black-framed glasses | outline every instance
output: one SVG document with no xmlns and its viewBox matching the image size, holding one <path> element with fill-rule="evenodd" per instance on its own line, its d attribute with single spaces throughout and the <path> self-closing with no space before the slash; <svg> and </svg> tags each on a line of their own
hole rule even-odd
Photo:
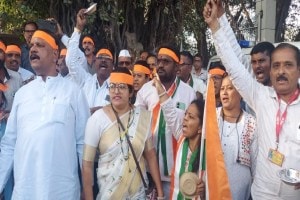
<svg viewBox="0 0 300 200">
<path fill-rule="evenodd" d="M 119 89 L 117 90 L 122 92 L 128 89 L 128 85 L 124 83 L 120 83 L 118 84 L 114 83 L 110 83 L 108 87 L 110 92 L 114 92 L 116 88 L 117 89 Z"/>
</svg>

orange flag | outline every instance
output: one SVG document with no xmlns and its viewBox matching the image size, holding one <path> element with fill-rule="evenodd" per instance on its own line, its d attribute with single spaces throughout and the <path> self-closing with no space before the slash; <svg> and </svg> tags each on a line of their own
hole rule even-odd
<svg viewBox="0 0 300 200">
<path fill-rule="evenodd" d="M 216 105 L 214 87 L 214 83 L 212 79 L 213 78 L 209 78 L 208 88 L 207 93 L 205 114 L 206 116 L 205 125 L 206 147 L 206 170 L 208 189 L 208 194 L 209 200 L 232 200 L 229 182 L 228 180 L 226 168 L 223 155 L 219 133 L 217 118 L 216 111 Z"/>
</svg>

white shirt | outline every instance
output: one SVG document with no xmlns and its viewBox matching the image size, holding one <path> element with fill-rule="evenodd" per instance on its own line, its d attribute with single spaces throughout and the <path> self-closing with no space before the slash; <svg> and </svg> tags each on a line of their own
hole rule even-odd
<svg viewBox="0 0 300 200">
<path fill-rule="evenodd" d="M 193 88 L 195 92 L 198 92 L 202 94 L 203 95 L 203 99 L 206 99 L 206 86 L 205 82 L 201 79 L 193 77 L 192 76 L 193 80 Z"/>
<path fill-rule="evenodd" d="M 171 173 L 174 161 L 173 158 L 173 153 L 172 139 L 172 135 L 175 134 L 177 126 L 182 124 L 183 119 L 185 111 L 193 100 L 197 98 L 196 97 L 194 90 L 188 85 L 181 80 L 173 97 L 167 100 L 161 104 L 161 109 L 164 115 L 166 123 L 166 145 L 168 168 L 169 172 Z M 135 105 L 140 106 L 152 112 L 157 103 L 159 103 L 159 99 L 156 88 L 152 85 L 154 81 L 150 81 L 145 83 L 142 88 L 138 91 L 136 100 Z M 159 165 L 162 181 L 170 181 L 170 177 L 164 175 L 164 164 L 162 155 L 161 148 L 159 148 Z M 154 136 L 154 142 L 155 148 L 157 148 L 158 138 L 158 130 L 159 118 L 157 121 Z"/>
<path fill-rule="evenodd" d="M 194 68 L 194 67 L 193 65 L 192 71 L 192 75 L 195 79 L 196 78 L 203 80 L 203 81 L 206 85 L 207 79 L 207 74 L 208 76 L 207 70 L 206 70 L 202 68 L 199 75 L 198 73 L 197 75 L 197 73 Z"/>
<path fill-rule="evenodd" d="M 87 63 L 86 58 L 82 51 L 79 49 L 79 45 L 80 33 L 74 31 L 71 37 L 68 41 L 68 49 L 66 57 L 66 62 L 69 69 L 69 73 L 78 84 L 82 87 L 87 99 L 90 108 L 98 106 L 104 106 L 109 104 L 110 102 L 108 87 L 109 83 L 109 78 L 100 86 L 97 78 L 97 74 L 91 75 L 85 68 L 85 63 Z"/>
<path fill-rule="evenodd" d="M 32 72 L 21 67 L 19 67 L 18 73 L 20 74 L 22 79 L 24 80 L 22 81 L 25 81 L 29 79 L 34 77 L 35 76 Z"/>
<path fill-rule="evenodd" d="M 13 105 L 7 125 L 5 134 L 2 139 L 0 146 L 1 150 L 0 157 L 0 191 L 1 193 L 13 167 L 14 171 L 15 184 L 13 194 L 13 199 L 41 199 L 45 200 L 62 199 L 80 199 L 80 188 L 78 172 L 79 160 L 81 165 L 84 137 L 85 126 L 89 115 L 89 111 L 86 100 L 83 93 L 76 84 L 58 75 L 57 77 L 47 77 L 45 83 L 39 76 L 34 80 L 23 86 L 16 94 Z"/>
<path fill-rule="evenodd" d="M 270 87 L 264 86 L 256 81 L 245 68 L 236 55 L 228 42 L 228 37 L 221 27 L 213 36 L 216 49 L 227 71 L 231 77 L 233 84 L 242 96 L 246 103 L 247 103 L 255 110 L 257 121 L 258 139 L 259 151 L 257 161 L 256 173 L 252 187 L 252 193 L 253 199 L 278 199 L 300 200 L 300 190 L 295 190 L 293 186 L 288 185 L 284 183 L 278 178 L 277 174 L 280 169 L 289 168 L 300 170 L 300 138 L 296 136 L 300 125 L 300 96 L 287 107 L 287 117 L 285 122 L 281 131 L 278 151 L 285 155 L 285 159 L 281 167 L 270 162 L 267 157 L 270 148 L 275 149 L 276 134 L 275 132 L 276 114 L 279 108 L 277 95 L 274 89 Z M 286 107 L 286 103 L 281 100 L 280 105 L 281 113 Z"/>
</svg>

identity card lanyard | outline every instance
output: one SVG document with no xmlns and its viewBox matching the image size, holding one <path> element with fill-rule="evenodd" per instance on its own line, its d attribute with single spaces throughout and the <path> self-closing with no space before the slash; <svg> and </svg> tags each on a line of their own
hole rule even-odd
<svg viewBox="0 0 300 200">
<path fill-rule="evenodd" d="M 277 165 L 282 166 L 283 161 L 284 159 L 284 155 L 278 151 L 279 139 L 280 133 L 282 129 L 284 123 L 286 119 L 287 113 L 287 109 L 290 104 L 299 97 L 299 89 L 297 89 L 293 95 L 289 100 L 285 109 L 282 115 L 280 113 L 280 97 L 278 97 L 279 108 L 278 109 L 276 117 L 276 149 L 271 149 L 269 150 L 268 159 L 273 163 Z"/>
<path fill-rule="evenodd" d="M 299 89 L 297 89 L 293 95 L 289 100 L 285 109 L 282 115 L 280 115 L 280 99 L 278 96 L 279 108 L 277 112 L 276 119 L 276 150 L 278 149 L 279 141 L 279 136 L 284 123 L 286 119 L 287 113 L 287 108 L 292 102 L 298 98 L 299 94 Z"/>
</svg>

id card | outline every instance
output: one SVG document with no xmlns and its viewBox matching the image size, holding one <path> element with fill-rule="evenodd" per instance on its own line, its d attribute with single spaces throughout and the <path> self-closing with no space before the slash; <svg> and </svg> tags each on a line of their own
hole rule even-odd
<svg viewBox="0 0 300 200">
<path fill-rule="evenodd" d="M 282 166 L 282 164 L 284 160 L 284 155 L 279 152 L 279 151 L 272 149 L 270 149 L 268 155 L 268 159 L 273 163 L 279 166 Z"/>
</svg>

